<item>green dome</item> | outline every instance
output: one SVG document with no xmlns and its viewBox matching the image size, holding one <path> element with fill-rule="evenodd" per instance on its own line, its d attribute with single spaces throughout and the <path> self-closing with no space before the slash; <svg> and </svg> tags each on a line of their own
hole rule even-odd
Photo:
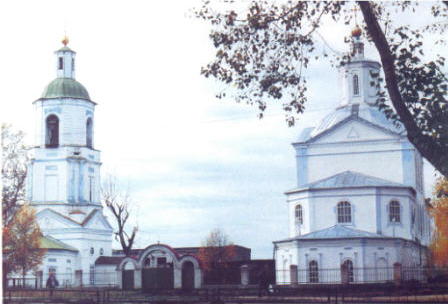
<svg viewBox="0 0 448 304">
<path fill-rule="evenodd" d="M 57 78 L 51 82 L 45 89 L 40 98 L 61 98 L 65 97 L 78 98 L 83 99 L 90 100 L 89 94 L 84 86 L 80 83 L 74 79 L 70 78 Z"/>
</svg>

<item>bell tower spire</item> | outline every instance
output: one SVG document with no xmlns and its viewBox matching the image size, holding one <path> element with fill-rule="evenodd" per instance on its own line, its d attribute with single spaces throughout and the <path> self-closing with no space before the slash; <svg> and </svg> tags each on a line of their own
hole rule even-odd
<svg viewBox="0 0 448 304">
<path fill-rule="evenodd" d="M 65 35 L 62 41 L 63 47 L 55 52 L 56 56 L 57 78 L 70 78 L 75 79 L 75 61 L 76 53 L 68 47 L 69 39 Z"/>
</svg>

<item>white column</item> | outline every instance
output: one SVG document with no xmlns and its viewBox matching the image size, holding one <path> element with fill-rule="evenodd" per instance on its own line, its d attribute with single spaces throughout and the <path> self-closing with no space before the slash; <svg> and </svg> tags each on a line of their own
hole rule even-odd
<svg viewBox="0 0 448 304">
<path fill-rule="evenodd" d="M 121 270 L 117 270 L 117 284 L 120 289 L 123 289 L 123 285 L 122 278 L 123 271 Z"/>
<path fill-rule="evenodd" d="M 182 288 L 182 272 L 180 268 L 176 265 L 175 267 L 174 265 L 174 288 L 177 289 Z"/>
<path fill-rule="evenodd" d="M 140 269 L 136 269 L 134 272 L 134 289 L 141 289 L 142 287 L 142 270 Z"/>
<path fill-rule="evenodd" d="M 246 286 L 249 284 L 249 269 L 248 265 L 243 265 L 240 267 L 241 277 L 241 285 Z"/>
</svg>

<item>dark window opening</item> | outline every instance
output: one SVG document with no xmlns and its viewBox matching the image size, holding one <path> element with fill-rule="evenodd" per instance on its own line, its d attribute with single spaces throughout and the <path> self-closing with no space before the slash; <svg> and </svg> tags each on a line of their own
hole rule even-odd
<svg viewBox="0 0 448 304">
<path fill-rule="evenodd" d="M 55 115 L 51 115 L 47 117 L 46 122 L 46 141 L 45 143 L 47 148 L 53 148 L 58 147 L 59 143 L 59 120 L 57 116 Z"/>
<path fill-rule="evenodd" d="M 63 69 L 63 57 L 59 57 L 58 60 L 59 58 L 58 63 L 58 69 L 61 70 Z"/>
<path fill-rule="evenodd" d="M 74 57 L 73 59 L 72 57 L 72 71 L 76 70 L 75 69 Z"/>
<path fill-rule="evenodd" d="M 94 285 L 95 283 L 95 270 L 94 265 L 91 265 L 89 271 L 90 269 L 89 273 L 89 277 L 90 285 Z"/>
<path fill-rule="evenodd" d="M 92 202 L 93 200 L 93 178 L 91 175 L 89 178 L 89 202 Z"/>
<path fill-rule="evenodd" d="M 90 249 L 90 254 L 93 255 L 94 253 L 94 249 L 92 246 Z"/>
<path fill-rule="evenodd" d="M 165 267 L 167 265 L 167 261 L 165 257 L 159 257 L 161 258 L 157 258 L 157 267 Z"/>
<path fill-rule="evenodd" d="M 359 80 L 358 75 L 354 75 L 353 78 L 353 94 L 355 95 L 359 95 Z"/>
<path fill-rule="evenodd" d="M 86 143 L 87 147 L 92 148 L 93 146 L 93 138 L 92 140 L 93 134 L 93 126 L 92 119 L 90 118 L 88 118 L 86 124 Z"/>
<path fill-rule="evenodd" d="M 318 265 L 317 261 L 313 261 L 315 260 L 309 262 L 309 282 L 312 283 L 317 283 L 319 282 Z"/>
<path fill-rule="evenodd" d="M 337 219 L 338 223 L 350 223 L 352 222 L 351 213 L 351 206 L 349 202 L 343 201 L 344 202 L 339 202 L 337 206 Z"/>
<path fill-rule="evenodd" d="M 350 260 L 346 260 L 341 266 L 342 277 L 344 284 L 345 282 L 347 283 L 354 282 L 354 277 L 353 262 Z"/>
<path fill-rule="evenodd" d="M 303 216 L 302 207 L 301 205 L 297 205 L 295 208 L 295 214 L 296 222 L 299 224 L 303 224 Z"/>
<path fill-rule="evenodd" d="M 391 223 L 399 223 L 401 219 L 400 218 L 400 205 L 398 201 L 391 201 L 389 205 L 389 219 Z"/>
</svg>

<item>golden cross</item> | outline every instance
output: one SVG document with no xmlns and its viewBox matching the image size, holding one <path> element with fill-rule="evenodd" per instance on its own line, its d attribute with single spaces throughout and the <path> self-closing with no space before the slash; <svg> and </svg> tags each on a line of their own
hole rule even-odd
<svg viewBox="0 0 448 304">
<path fill-rule="evenodd" d="M 353 8 L 351 10 L 354 14 L 355 21 L 355 25 L 358 25 L 357 20 L 357 13 L 359 10 L 359 9 L 357 4 L 355 4 Z"/>
</svg>

